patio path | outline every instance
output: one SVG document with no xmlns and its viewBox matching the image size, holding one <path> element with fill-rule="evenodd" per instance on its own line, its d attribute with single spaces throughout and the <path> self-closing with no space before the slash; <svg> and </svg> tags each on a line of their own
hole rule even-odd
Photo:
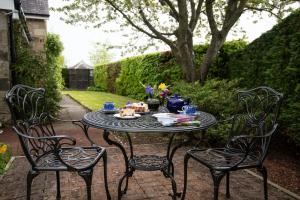
<svg viewBox="0 0 300 200">
<path fill-rule="evenodd" d="M 172 199 L 168 195 L 171 191 L 171 185 L 169 179 L 165 179 L 161 172 L 145 172 L 137 171 L 129 181 L 129 189 L 122 199 L 127 200 L 157 200 Z M 29 165 L 24 157 L 17 157 L 10 168 L 1 179 L 0 196 L 0 200 L 21 200 L 25 199 L 26 189 L 26 175 Z M 201 165 L 194 161 L 191 161 L 189 167 L 187 200 L 203 200 L 212 199 L 212 180 L 209 171 Z M 232 173 L 231 180 L 231 200 L 246 200 L 263 199 L 263 188 L 262 181 L 244 171 L 241 171 Z M 124 163 L 121 152 L 117 149 L 113 147 L 109 147 L 103 140 L 101 136 L 101 131 L 95 129 L 91 129 L 91 134 L 102 146 L 106 146 L 108 154 L 109 180 L 109 187 L 113 200 L 117 199 L 117 185 L 119 178 L 123 175 Z M 81 200 L 86 199 L 85 185 L 83 180 L 76 173 L 70 172 L 62 172 L 61 183 L 62 200 Z M 55 172 L 46 172 L 41 174 L 34 180 L 32 188 L 32 200 L 55 200 L 56 191 Z M 105 200 L 105 196 L 103 180 L 103 169 L 101 160 L 94 171 L 92 191 L 92 198 L 95 200 Z M 86 111 L 70 99 L 65 97 L 62 102 L 63 111 L 61 116 L 70 119 L 78 119 Z M 183 157 L 186 149 L 180 149 L 176 154 L 174 159 L 175 165 L 175 176 L 177 183 L 178 191 L 182 191 L 183 181 Z M 143 144 L 141 145 L 136 145 L 134 150 L 140 154 L 161 154 L 165 152 L 166 144 Z M 62 133 L 68 130 L 68 134 L 78 139 L 80 145 L 86 144 L 86 141 L 78 129 L 72 128 L 65 123 L 61 123 L 56 125 Z M 269 200 L 284 200 L 293 198 L 269 185 Z M 220 193 L 220 199 L 225 199 L 224 190 L 224 179 L 221 184 Z"/>
</svg>

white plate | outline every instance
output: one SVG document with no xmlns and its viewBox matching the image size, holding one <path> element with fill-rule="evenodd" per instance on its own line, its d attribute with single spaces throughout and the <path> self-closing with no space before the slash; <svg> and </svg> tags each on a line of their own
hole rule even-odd
<svg viewBox="0 0 300 200">
<path fill-rule="evenodd" d="M 127 116 L 121 117 L 120 114 L 114 114 L 113 116 L 119 119 L 133 119 L 141 117 L 141 115 L 139 114 L 134 114 L 134 116 Z"/>
</svg>

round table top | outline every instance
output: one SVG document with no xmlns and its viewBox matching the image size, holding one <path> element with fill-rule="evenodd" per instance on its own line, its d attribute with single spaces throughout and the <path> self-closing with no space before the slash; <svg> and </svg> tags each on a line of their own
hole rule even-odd
<svg viewBox="0 0 300 200">
<path fill-rule="evenodd" d="M 158 122 L 156 118 L 152 116 L 154 114 L 158 112 L 151 112 L 147 114 L 142 114 L 141 117 L 134 119 L 119 119 L 113 116 L 115 114 L 106 114 L 100 110 L 99 111 L 91 112 L 85 114 L 83 118 L 84 123 L 90 126 L 97 128 L 104 129 L 109 131 L 124 132 L 139 132 L 143 133 L 150 132 L 189 132 L 203 130 L 207 129 L 210 126 L 216 123 L 216 118 L 212 114 L 200 111 L 197 114 L 197 118 L 200 122 L 200 126 L 164 126 Z M 160 109 L 160 112 L 165 112 L 165 109 Z"/>
</svg>

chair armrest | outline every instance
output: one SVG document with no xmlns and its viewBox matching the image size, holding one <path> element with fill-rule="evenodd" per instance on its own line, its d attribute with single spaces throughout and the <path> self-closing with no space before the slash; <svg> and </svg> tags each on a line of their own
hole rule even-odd
<svg viewBox="0 0 300 200">
<path fill-rule="evenodd" d="M 56 136 L 49 136 L 37 137 L 33 137 L 33 139 L 34 139 L 45 142 L 45 141 L 51 141 L 50 143 L 52 143 L 54 148 L 53 150 L 57 151 L 59 149 L 64 145 L 69 145 L 74 146 L 76 143 L 76 139 L 72 137 L 64 135 L 60 135 Z M 46 142 L 48 145 L 49 143 Z"/>
<path fill-rule="evenodd" d="M 55 117 L 49 114 L 47 115 L 53 120 L 63 122 L 69 122 L 75 125 L 80 127 L 84 133 L 86 137 L 90 143 L 91 146 L 97 146 L 95 142 L 91 139 L 88 133 L 89 126 L 85 124 L 82 120 L 63 120 Z"/>
</svg>

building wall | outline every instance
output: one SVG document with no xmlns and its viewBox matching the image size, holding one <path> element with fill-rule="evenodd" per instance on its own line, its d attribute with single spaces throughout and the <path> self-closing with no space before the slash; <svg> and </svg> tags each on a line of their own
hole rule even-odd
<svg viewBox="0 0 300 200">
<path fill-rule="evenodd" d="M 9 19 L 5 12 L 0 10 L 0 121 L 7 121 L 9 118 L 9 111 L 4 99 L 6 91 L 10 88 L 10 82 L 11 84 L 10 77 L 10 51 L 9 42 L 8 19 Z"/>
<path fill-rule="evenodd" d="M 30 44 L 33 51 L 37 53 L 44 51 L 44 46 L 46 39 L 47 33 L 47 29 L 46 20 L 40 19 L 33 19 L 27 18 L 26 22 L 31 36 L 33 40 Z"/>
<path fill-rule="evenodd" d="M 8 17 L 5 12 L 0 10 L 0 121 L 5 122 L 9 121 L 10 117 L 9 110 L 4 99 L 6 91 L 10 89 L 11 85 L 10 64 L 10 57 L 9 36 Z M 27 25 L 33 40 L 30 44 L 31 48 L 33 52 L 38 54 L 44 51 L 44 45 L 46 40 L 47 30 L 46 21 L 43 19 L 27 19 Z"/>
</svg>

